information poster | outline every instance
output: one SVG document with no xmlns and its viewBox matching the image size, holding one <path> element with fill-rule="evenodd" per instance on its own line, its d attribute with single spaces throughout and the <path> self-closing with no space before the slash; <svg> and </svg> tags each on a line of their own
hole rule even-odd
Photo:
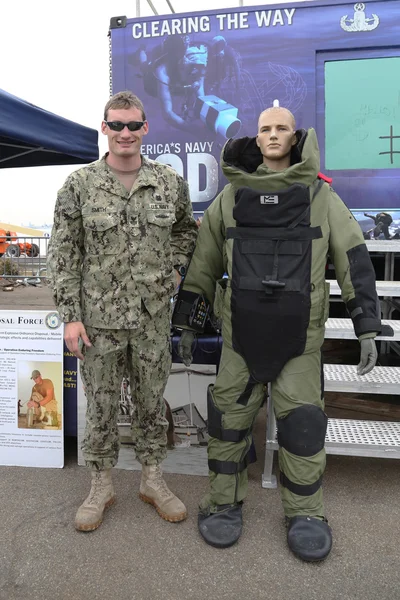
<svg viewBox="0 0 400 600">
<path fill-rule="evenodd" d="M 0 311 L 0 464 L 14 466 L 49 467 L 64 467 L 63 445 L 63 326 L 57 312 L 41 311 Z"/>
</svg>

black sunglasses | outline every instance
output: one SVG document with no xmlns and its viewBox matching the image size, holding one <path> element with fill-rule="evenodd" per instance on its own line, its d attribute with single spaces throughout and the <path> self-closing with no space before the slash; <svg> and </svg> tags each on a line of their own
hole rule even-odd
<svg viewBox="0 0 400 600">
<path fill-rule="evenodd" d="M 114 131 L 120 132 L 126 127 L 128 127 L 129 131 L 136 131 L 142 128 L 146 121 L 131 121 L 127 123 L 126 123 L 119 121 L 105 121 L 105 122 L 110 129 Z"/>
</svg>

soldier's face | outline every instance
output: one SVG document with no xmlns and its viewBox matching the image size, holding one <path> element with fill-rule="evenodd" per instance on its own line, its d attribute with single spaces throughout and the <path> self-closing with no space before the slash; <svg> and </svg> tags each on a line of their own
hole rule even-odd
<svg viewBox="0 0 400 600">
<path fill-rule="evenodd" d="M 103 134 L 107 136 L 109 149 L 110 154 L 120 157 L 130 157 L 139 154 L 143 136 L 147 134 L 148 130 L 148 126 L 147 121 L 138 131 L 131 131 L 126 127 L 120 132 L 111 130 L 104 120 L 101 127 Z M 142 112 L 138 109 L 133 107 L 128 109 L 112 109 L 108 110 L 107 121 L 119 121 L 125 123 L 132 121 L 143 121 Z"/>
<path fill-rule="evenodd" d="M 274 110 L 263 114 L 260 117 L 258 126 L 257 143 L 263 156 L 270 161 L 280 161 L 289 155 L 292 147 L 296 142 L 296 137 L 291 116 L 285 110 Z"/>
</svg>

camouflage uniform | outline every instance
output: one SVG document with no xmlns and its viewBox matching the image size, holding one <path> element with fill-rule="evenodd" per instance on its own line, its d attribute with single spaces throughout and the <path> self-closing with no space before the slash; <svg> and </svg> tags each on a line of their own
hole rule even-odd
<svg viewBox="0 0 400 600">
<path fill-rule="evenodd" d="M 133 438 L 138 458 L 143 464 L 158 464 L 166 456 L 166 432 L 168 425 L 164 416 L 163 393 L 170 369 L 170 301 L 175 285 L 174 265 L 187 264 L 194 247 L 197 232 L 186 182 L 170 167 L 142 158 L 142 166 L 130 193 L 118 180 L 103 158 L 71 174 L 58 194 L 48 258 L 49 276 L 56 306 L 64 322 L 83 321 L 93 348 L 86 349 L 81 371 L 88 399 L 87 418 L 83 449 L 87 465 L 98 468 L 107 468 L 115 465 L 118 457 L 117 419 L 122 377 L 127 373 L 132 380 L 135 396 L 135 416 L 137 420 L 132 426 Z"/>
</svg>

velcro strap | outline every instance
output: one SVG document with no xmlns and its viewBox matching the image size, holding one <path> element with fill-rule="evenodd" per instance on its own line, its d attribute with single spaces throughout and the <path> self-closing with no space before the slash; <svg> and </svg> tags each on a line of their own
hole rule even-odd
<svg viewBox="0 0 400 600">
<path fill-rule="evenodd" d="M 238 400 L 237 399 L 237 403 L 242 405 L 243 406 L 247 406 L 249 400 L 251 395 L 254 388 L 258 383 L 252 376 L 251 374 L 250 374 L 248 382 L 247 382 L 245 390 L 242 392 Z M 262 406 L 263 402 L 264 402 L 264 398 L 262 398 L 262 402 L 260 406 Z"/>
<path fill-rule="evenodd" d="M 235 442 L 239 442 L 244 439 L 249 430 L 248 428 L 240 430 L 225 429 L 222 424 L 222 419 L 223 413 L 216 408 L 210 387 L 207 391 L 208 435 L 222 441 Z"/>
<path fill-rule="evenodd" d="M 258 291 L 265 292 L 266 289 L 261 280 L 263 279 L 249 276 L 240 276 L 238 288 L 241 290 Z M 282 278 L 280 281 L 285 284 L 284 289 L 280 289 L 279 291 L 291 292 L 294 291 L 300 291 L 300 279 L 288 279 Z"/>
<path fill-rule="evenodd" d="M 376 318 L 360 318 L 356 317 L 352 319 L 355 332 L 356 336 L 358 337 L 364 333 L 376 332 L 380 332 L 382 327 L 380 319 Z"/>
<path fill-rule="evenodd" d="M 380 335 L 390 337 L 394 336 L 394 332 L 393 328 L 389 325 L 385 324 L 382 324 L 381 327 Z"/>
<path fill-rule="evenodd" d="M 225 474 L 230 475 L 239 473 L 245 470 L 250 462 L 247 454 L 244 459 L 239 463 L 232 461 L 222 461 L 214 459 L 209 459 L 208 462 L 209 469 L 215 473 L 221 474 Z"/>
<path fill-rule="evenodd" d="M 186 302 L 182 300 L 180 300 L 176 303 L 179 304 L 177 308 L 177 312 L 184 315 L 190 315 L 191 313 L 192 308 L 193 304 L 191 303 Z"/>
<path fill-rule="evenodd" d="M 293 493 L 300 496 L 310 496 L 317 492 L 321 486 L 322 482 L 322 476 L 316 481 L 312 484 L 308 485 L 302 485 L 294 483 L 289 479 L 286 476 L 281 470 L 280 473 L 280 482 L 282 486 L 286 488 Z"/>
<path fill-rule="evenodd" d="M 221 427 L 216 426 L 216 423 L 210 424 L 209 420 L 208 427 L 208 433 L 210 437 L 215 438 L 222 441 L 232 442 L 236 443 L 242 441 L 245 437 L 249 430 L 247 429 L 240 430 L 224 429 L 221 424 Z"/>
<path fill-rule="evenodd" d="M 257 239 L 255 240 L 243 240 L 241 247 L 241 254 L 274 255 L 276 247 L 276 244 L 274 240 L 263 240 Z M 282 241 L 279 247 L 279 255 L 301 255 L 303 252 L 303 246 L 301 241 L 291 240 L 293 241 Z"/>
<path fill-rule="evenodd" d="M 229 227 L 226 231 L 226 239 L 261 239 L 284 240 L 309 240 L 322 238 L 322 231 L 320 226 L 312 227 L 298 227 L 293 229 L 278 227 L 239 227 Z"/>
</svg>

